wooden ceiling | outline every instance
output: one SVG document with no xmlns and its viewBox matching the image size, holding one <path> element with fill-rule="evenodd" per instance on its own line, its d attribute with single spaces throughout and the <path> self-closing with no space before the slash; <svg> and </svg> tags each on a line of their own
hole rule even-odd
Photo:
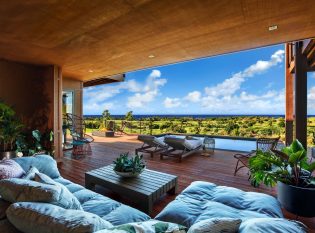
<svg viewBox="0 0 315 233">
<path fill-rule="evenodd" d="M 36 64 L 56 64 L 62 66 L 64 75 L 70 77 L 85 81 L 144 68 L 221 54 L 306 38 L 315 37 L 315 7 L 314 0 L 184 0 L 33 0 L 0 0 L 0 57 L 5 59 Z M 269 31 L 268 26 L 277 25 L 279 30 Z M 154 54 L 154 58 L 148 57 Z"/>
</svg>

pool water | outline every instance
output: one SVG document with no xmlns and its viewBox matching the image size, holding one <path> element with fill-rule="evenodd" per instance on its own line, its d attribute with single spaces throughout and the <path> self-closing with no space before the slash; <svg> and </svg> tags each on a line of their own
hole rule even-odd
<svg viewBox="0 0 315 233">
<path fill-rule="evenodd" d="M 227 150 L 245 152 L 249 152 L 256 149 L 256 140 L 246 140 L 229 138 L 225 138 L 211 137 L 215 139 L 215 149 Z M 183 138 L 186 136 L 176 135 L 171 135 L 177 137 Z M 203 139 L 205 137 L 195 137 Z"/>
<path fill-rule="evenodd" d="M 218 138 L 214 138 L 215 140 L 215 149 L 230 150 L 236 151 L 240 151 L 249 152 L 256 149 L 256 141 L 254 140 L 248 140 L 232 139 Z"/>
</svg>

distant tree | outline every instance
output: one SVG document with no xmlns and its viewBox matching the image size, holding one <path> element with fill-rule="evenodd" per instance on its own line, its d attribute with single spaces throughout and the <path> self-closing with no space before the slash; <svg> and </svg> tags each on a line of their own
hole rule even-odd
<svg viewBox="0 0 315 233">
<path fill-rule="evenodd" d="M 130 121 L 134 120 L 133 113 L 133 111 L 128 111 L 130 112 L 127 112 L 125 116 L 125 120 Z"/>
<path fill-rule="evenodd" d="M 239 125 L 233 122 L 228 122 L 228 123 L 225 128 L 225 129 L 228 135 L 229 134 L 233 131 L 231 130 L 238 129 L 239 129 Z"/>
<path fill-rule="evenodd" d="M 109 110 L 105 109 L 107 110 L 104 110 L 102 114 L 103 120 L 110 120 L 111 118 L 111 116 Z"/>
<path fill-rule="evenodd" d="M 285 127 L 285 123 L 284 118 L 280 118 L 278 124 L 278 125 L 280 128 L 284 128 Z"/>
<path fill-rule="evenodd" d="M 111 119 L 111 117 L 110 113 L 108 109 L 105 109 L 102 114 L 102 122 L 103 120 L 102 124 L 102 128 L 107 127 L 107 121 Z"/>
</svg>

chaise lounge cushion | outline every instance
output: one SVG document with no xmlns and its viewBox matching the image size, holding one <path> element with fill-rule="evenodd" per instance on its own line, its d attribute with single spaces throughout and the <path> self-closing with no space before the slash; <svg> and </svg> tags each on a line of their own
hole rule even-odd
<svg viewBox="0 0 315 233">
<path fill-rule="evenodd" d="M 19 202 L 11 205 L 6 212 L 9 220 L 17 229 L 26 233 L 52 233 L 59 232 L 66 233 L 70 232 L 83 233 L 91 233 L 96 231 L 113 227 L 113 225 L 96 215 L 79 210 L 67 210 L 52 204 L 42 203 L 23 202 Z"/>
<path fill-rule="evenodd" d="M 168 144 L 164 143 L 164 137 L 157 137 L 150 135 L 138 135 L 138 140 L 143 142 L 149 145 L 156 146 L 154 145 L 159 145 L 161 147 L 166 147 L 167 145 Z"/>
<path fill-rule="evenodd" d="M 167 136 L 164 138 L 164 142 L 170 146 L 175 149 L 181 150 L 185 149 L 190 150 L 194 150 L 198 148 L 203 145 L 203 140 L 193 137 L 192 137 L 188 139 L 186 137 L 176 136 Z"/>
<path fill-rule="evenodd" d="M 212 183 L 196 181 L 186 188 L 181 194 L 177 196 L 175 200 L 167 205 L 165 209 L 155 217 L 159 220 L 182 224 L 188 227 L 192 226 L 193 224 L 206 219 L 213 218 L 237 218 L 243 220 L 254 218 L 266 218 L 270 217 L 272 218 L 283 217 L 280 205 L 274 197 L 265 194 L 252 192 L 246 192 L 232 187 L 218 186 Z"/>
</svg>

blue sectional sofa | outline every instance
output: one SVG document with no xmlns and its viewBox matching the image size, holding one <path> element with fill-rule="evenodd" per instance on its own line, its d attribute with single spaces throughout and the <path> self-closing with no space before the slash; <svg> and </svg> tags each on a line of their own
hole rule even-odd
<svg viewBox="0 0 315 233">
<path fill-rule="evenodd" d="M 175 200 L 167 205 L 165 209 L 158 214 L 155 219 L 184 225 L 188 228 L 199 221 L 210 218 L 237 218 L 243 220 L 238 232 L 290 232 L 307 232 L 302 224 L 298 222 L 284 220 L 279 203 L 275 198 L 265 194 L 250 192 L 245 192 L 238 189 L 216 185 L 211 183 L 198 181 L 193 183 L 177 196 Z M 65 186 L 79 201 L 84 211 L 95 214 L 115 226 L 127 223 L 148 221 L 150 217 L 144 213 L 138 210 L 86 189 L 81 186 L 63 178 L 59 173 L 56 162 L 49 156 L 42 155 L 33 157 L 18 158 L 14 160 L 27 172 L 32 166 L 37 168 L 41 173 L 45 174 L 57 182 Z M 10 222 L 6 217 L 6 210 L 10 204 L 0 199 L 0 232 L 15 233 L 19 232 Z"/>
</svg>

